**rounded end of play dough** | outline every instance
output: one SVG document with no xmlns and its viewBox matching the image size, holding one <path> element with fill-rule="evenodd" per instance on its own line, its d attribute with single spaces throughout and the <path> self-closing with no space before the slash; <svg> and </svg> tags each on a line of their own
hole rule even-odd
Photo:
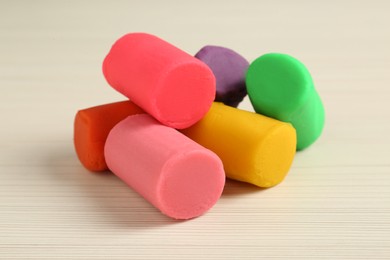
<svg viewBox="0 0 390 260">
<path fill-rule="evenodd" d="M 246 82 L 248 94 L 252 104 L 256 112 L 275 118 L 277 118 L 283 121 L 287 121 L 289 114 L 305 102 L 308 97 L 312 94 L 314 87 L 311 76 L 306 67 L 298 60 L 286 54 L 270 53 L 261 56 L 251 63 L 246 74 Z"/>
<path fill-rule="evenodd" d="M 288 173 L 293 161 L 296 151 L 296 132 L 293 126 L 287 123 L 279 124 L 270 130 L 268 134 L 262 142 L 260 142 L 256 152 L 257 156 L 253 156 L 254 160 L 253 164 L 255 168 L 255 174 L 249 178 L 251 178 L 250 183 L 266 188 L 274 186 L 282 182 Z"/>
<path fill-rule="evenodd" d="M 216 78 L 216 94 L 215 101 L 222 102 L 227 105 L 234 107 L 237 107 L 247 94 L 245 80 L 245 74 L 249 66 L 249 62 L 239 54 L 231 49 L 219 46 L 207 45 L 198 51 L 194 56 L 209 66 L 213 72 Z"/>
<path fill-rule="evenodd" d="M 222 193 L 225 182 L 225 175 L 222 163 L 218 156 L 208 150 L 192 150 L 192 151 L 172 157 L 164 166 L 164 170 L 165 174 L 161 176 L 158 193 L 159 199 L 159 209 L 165 214 L 176 219 L 188 219 L 200 216 L 210 209 L 218 200 Z"/>
<path fill-rule="evenodd" d="M 104 142 L 95 141 L 91 140 L 93 136 L 93 130 L 91 126 L 92 125 L 91 121 L 86 114 L 82 111 L 78 111 L 75 117 L 74 122 L 74 146 L 77 156 L 79 160 L 86 169 L 93 172 L 97 172 L 104 171 L 108 169 L 105 161 L 103 152 L 104 146 Z"/>
<path fill-rule="evenodd" d="M 114 126 L 127 116 L 135 114 L 144 113 L 141 108 L 140 108 L 130 101 L 123 101 L 110 104 L 102 105 L 81 110 L 78 111 L 74 120 L 74 146 L 78 157 L 83 166 L 89 170 L 95 172 L 104 171 L 109 170 L 105 160 L 104 151 L 104 147 L 108 134 Z"/>
<path fill-rule="evenodd" d="M 166 73 L 159 83 L 161 84 L 155 96 L 154 111 L 149 111 L 157 120 L 166 125 L 174 128 L 181 129 L 186 128 L 194 124 L 202 118 L 209 110 L 215 97 L 215 78 L 211 70 L 204 64 L 199 61 L 195 60 L 195 62 L 187 62 L 184 64 L 177 64 Z"/>
<path fill-rule="evenodd" d="M 156 41 L 162 40 L 151 34 L 140 32 L 136 32 L 134 33 L 129 33 L 122 36 L 113 43 L 108 53 L 103 60 L 102 69 L 103 74 L 108 84 L 115 89 L 126 96 L 131 95 L 131 89 L 137 87 L 137 82 L 146 77 L 149 78 L 153 77 L 149 71 L 145 70 L 145 64 L 151 63 L 152 65 L 156 58 L 151 55 L 148 60 L 148 50 L 158 50 L 159 48 L 155 44 Z M 144 85 L 145 81 L 140 83 Z"/>
<path fill-rule="evenodd" d="M 104 77 L 109 85 L 121 92 L 123 87 L 122 85 L 121 87 L 120 80 L 117 79 L 120 78 L 121 73 L 124 73 L 126 68 L 125 64 L 121 64 L 121 66 L 116 66 L 116 61 L 119 60 L 118 58 L 121 54 L 117 46 L 121 44 L 121 39 L 123 38 L 121 38 L 115 42 L 108 53 L 105 57 L 102 64 L 102 72 Z"/>
</svg>

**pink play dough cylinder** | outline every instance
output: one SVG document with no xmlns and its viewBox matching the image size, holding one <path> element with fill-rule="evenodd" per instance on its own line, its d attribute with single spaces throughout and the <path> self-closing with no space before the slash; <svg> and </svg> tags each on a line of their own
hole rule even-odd
<svg viewBox="0 0 390 260">
<path fill-rule="evenodd" d="M 105 159 L 110 170 L 157 208 L 166 215 L 176 219 L 187 219 L 199 216 L 211 208 L 221 196 L 225 182 L 225 175 L 222 163 L 218 156 L 211 151 L 201 146 L 174 129 L 163 125 L 147 114 L 141 114 L 128 117 L 116 125 L 109 133 L 105 146 Z"/>
<path fill-rule="evenodd" d="M 201 119 L 209 109 L 215 97 L 216 89 L 216 83 L 214 75 L 210 68 L 204 63 L 160 38 L 146 33 L 131 33 L 125 35 L 115 42 L 103 63 L 103 73 L 108 83 L 116 90 L 123 94 L 163 124 L 180 129 L 189 127 Z"/>
</svg>

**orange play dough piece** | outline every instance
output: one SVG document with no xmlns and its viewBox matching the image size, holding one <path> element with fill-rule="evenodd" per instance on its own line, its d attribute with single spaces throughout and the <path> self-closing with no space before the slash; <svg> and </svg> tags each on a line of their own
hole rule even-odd
<svg viewBox="0 0 390 260">
<path fill-rule="evenodd" d="M 129 101 L 120 102 L 92 107 L 78 111 L 75 117 L 74 126 L 74 144 L 77 155 L 80 161 L 84 166 L 86 168 L 91 171 L 104 171 L 108 169 L 104 156 L 104 147 L 108 134 L 115 125 L 128 116 L 136 114 L 144 113 L 143 110 L 133 103 Z"/>
</svg>

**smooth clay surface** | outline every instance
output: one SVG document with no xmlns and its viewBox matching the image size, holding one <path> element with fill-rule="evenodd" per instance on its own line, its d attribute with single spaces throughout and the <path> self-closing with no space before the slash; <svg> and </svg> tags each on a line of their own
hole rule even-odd
<svg viewBox="0 0 390 260">
<path fill-rule="evenodd" d="M 204 118 L 192 127 L 182 130 L 183 133 L 205 147 L 215 152 L 223 161 L 227 177 L 233 179 L 250 183 L 262 187 L 271 187 L 280 183 L 286 176 L 291 166 L 295 154 L 296 138 L 295 130 L 289 123 L 285 123 L 265 116 L 231 107 L 220 103 L 213 103 L 213 106 Z"/>
<path fill-rule="evenodd" d="M 211 208 L 217 201 L 222 193 L 225 181 L 225 175 L 222 163 L 218 156 L 211 151 L 201 146 L 174 129 L 161 124 L 148 114 L 130 116 L 123 120 L 112 129 L 107 139 L 105 147 L 105 156 L 108 167 L 121 179 L 167 216 L 177 219 L 187 219 L 196 217 L 201 215 Z"/>
<path fill-rule="evenodd" d="M 167 42 L 155 36 L 144 33 L 131 33 L 125 35 L 115 42 L 103 63 L 103 72 L 106 79 L 112 87 L 127 97 L 163 124 L 179 129 L 188 127 L 200 120 L 209 109 L 215 97 L 215 78 L 209 67 L 197 59 Z"/>
<path fill-rule="evenodd" d="M 215 152 L 223 161 L 227 177 L 233 179 L 250 183 L 262 187 L 269 187 L 277 185 L 284 179 L 288 172 L 295 154 L 296 137 L 294 128 L 289 124 L 251 112 L 245 111 L 227 106 L 221 103 L 215 102 L 206 116 L 196 124 L 180 131 L 197 142 Z M 104 144 L 110 130 L 120 121 L 133 114 L 145 113 L 139 109 L 134 110 L 128 108 L 137 107 L 130 101 L 123 101 L 94 107 L 80 111 L 84 117 L 89 118 L 88 124 L 80 119 L 76 120 L 75 129 L 75 146 L 82 164 L 90 170 L 97 170 L 89 165 L 89 161 L 99 162 L 99 170 L 108 170 L 104 155 Z M 146 146 L 150 141 L 142 139 Z M 102 121 L 104 119 L 116 119 Z M 93 137 L 94 142 L 89 141 Z"/>
<path fill-rule="evenodd" d="M 270 53 L 257 58 L 249 67 L 246 78 L 247 89 L 250 100 L 256 112 L 278 119 L 285 122 L 290 122 L 296 130 L 297 134 L 297 150 L 305 149 L 317 140 L 321 134 L 324 126 L 325 116 L 324 108 L 321 100 L 316 90 L 311 76 L 304 64 L 292 57 L 286 54 Z"/>
<path fill-rule="evenodd" d="M 104 171 L 108 169 L 104 155 L 104 147 L 108 134 L 115 125 L 128 116 L 133 114 L 144 113 L 143 110 L 130 101 L 123 101 L 111 104 L 107 104 L 84 109 L 77 112 L 74 121 L 74 144 L 75 150 L 80 161 L 84 167 L 91 171 Z"/>
<path fill-rule="evenodd" d="M 225 104 L 233 107 L 237 107 L 247 94 L 245 82 L 245 74 L 249 66 L 249 62 L 239 54 L 231 49 L 219 46 L 209 45 L 205 46 L 195 54 L 195 57 L 207 64 L 213 72 L 216 78 L 216 94 L 215 101 L 223 102 Z"/>
</svg>

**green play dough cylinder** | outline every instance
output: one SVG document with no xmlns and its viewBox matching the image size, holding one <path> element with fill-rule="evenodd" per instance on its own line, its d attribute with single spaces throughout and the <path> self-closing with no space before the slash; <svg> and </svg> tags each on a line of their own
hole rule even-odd
<svg viewBox="0 0 390 260">
<path fill-rule="evenodd" d="M 321 134 L 324 126 L 325 116 L 324 108 L 320 97 L 315 89 L 311 75 L 305 66 L 298 60 L 286 54 L 270 53 L 261 56 L 251 63 L 246 74 L 246 83 L 248 95 L 253 106 L 256 112 L 282 121 L 291 123 L 296 128 L 297 138 L 297 150 L 301 150 L 306 148 L 316 141 Z"/>
</svg>

